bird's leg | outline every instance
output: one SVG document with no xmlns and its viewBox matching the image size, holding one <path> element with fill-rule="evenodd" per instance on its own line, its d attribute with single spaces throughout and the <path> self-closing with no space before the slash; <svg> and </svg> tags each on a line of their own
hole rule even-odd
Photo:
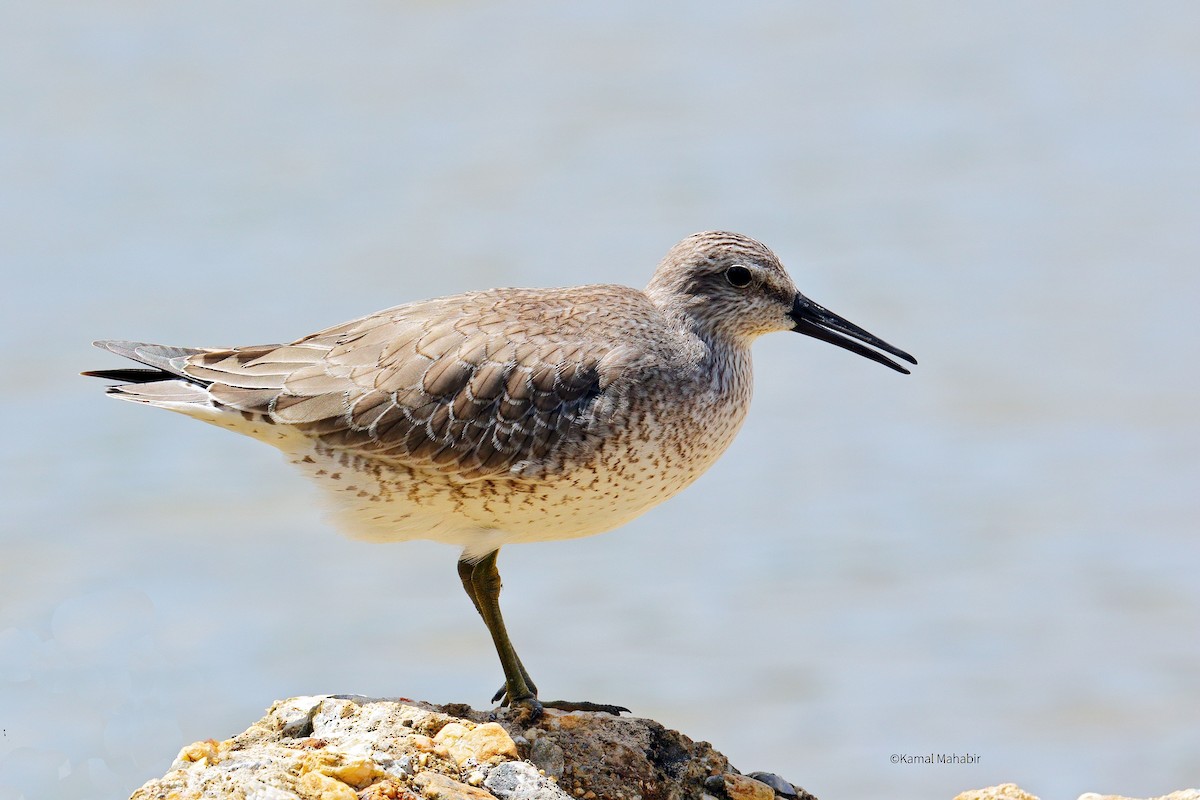
<svg viewBox="0 0 1200 800">
<path fill-rule="evenodd" d="M 621 712 L 630 712 L 626 707 L 588 702 L 560 701 L 539 701 L 536 688 L 516 653 L 508 636 L 498 604 L 501 582 L 496 563 L 499 550 L 494 550 L 475 563 L 463 557 L 458 561 L 458 573 L 465 590 L 492 635 L 505 675 L 505 685 L 493 698 L 493 703 L 503 698 L 506 705 L 524 707 L 534 720 L 541 714 L 545 706 L 567 711 L 591 711 L 604 712 L 619 716 Z"/>
<path fill-rule="evenodd" d="M 496 565 L 499 550 L 494 550 L 475 563 L 462 558 L 458 563 L 458 571 L 464 587 L 491 634 L 505 675 L 505 687 L 503 691 L 508 705 L 526 707 L 536 719 L 542 713 L 542 704 L 537 700 L 536 690 L 511 643 L 500 611 L 498 599 L 502 584 Z"/>
<path fill-rule="evenodd" d="M 492 627 L 482 606 L 473 579 L 473 572 L 480 562 L 473 562 L 462 557 L 458 562 L 458 573 L 463 586 L 472 603 L 491 631 Z M 520 673 L 528 689 L 536 696 L 538 690 L 513 649 L 513 655 L 516 659 Z M 509 695 L 507 682 L 500 688 L 491 699 L 494 703 L 506 699 Z M 498 573 L 494 563 L 498 550 L 491 553 L 492 565 L 492 571 L 497 572 L 496 582 L 499 583 Z M 498 606 L 495 614 L 499 615 Z M 503 622 L 500 627 L 503 631 Z M 508 648 L 512 649 L 511 642 Z"/>
</svg>

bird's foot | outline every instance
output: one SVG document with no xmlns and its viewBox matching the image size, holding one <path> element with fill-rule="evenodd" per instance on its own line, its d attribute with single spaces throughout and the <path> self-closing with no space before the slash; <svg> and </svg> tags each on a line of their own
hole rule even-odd
<svg viewBox="0 0 1200 800">
<path fill-rule="evenodd" d="M 541 718 L 544 712 L 544 704 L 538 700 L 536 696 L 531 696 L 515 701 L 505 700 L 501 705 L 508 708 L 512 720 L 522 726 L 534 723 Z"/>
<path fill-rule="evenodd" d="M 553 708 L 558 710 L 571 711 L 602 712 L 618 716 L 622 713 L 632 713 L 628 708 L 617 705 L 597 703 L 586 701 L 565 701 L 556 700 L 552 701 L 540 701 L 545 708 Z"/>
<path fill-rule="evenodd" d="M 569 712 L 574 711 L 601 712 L 618 716 L 622 713 L 632 713 L 628 708 L 618 705 L 597 703 L 586 701 L 540 700 L 534 695 L 514 701 L 509 700 L 507 691 L 503 688 L 492 698 L 492 702 L 499 702 L 501 706 L 513 709 L 524 723 L 532 723 L 542 716 L 545 707 Z"/>
</svg>

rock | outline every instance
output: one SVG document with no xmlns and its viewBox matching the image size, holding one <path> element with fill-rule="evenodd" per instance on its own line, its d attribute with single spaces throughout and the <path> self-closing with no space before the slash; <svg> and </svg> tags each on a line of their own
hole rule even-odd
<svg viewBox="0 0 1200 800">
<path fill-rule="evenodd" d="M 675 800 L 679 798 L 699 798 L 705 793 L 704 780 L 710 776 L 733 771 L 727 759 L 705 742 L 696 742 L 651 720 L 618 717 L 603 713 L 577 712 L 566 713 L 548 709 L 545 715 L 525 736 L 549 752 L 551 743 L 562 750 L 564 767 L 558 783 L 569 795 L 587 800 L 589 791 L 597 798 L 657 800 Z"/>
<path fill-rule="evenodd" d="M 413 779 L 413 786 L 420 790 L 421 794 L 429 800 L 495 800 L 494 796 L 487 791 L 462 783 L 442 774 L 430 772 L 422 772 Z"/>
<path fill-rule="evenodd" d="M 549 777 L 540 773 L 531 763 L 514 761 L 499 765 L 491 770 L 483 785 L 499 800 L 571 800 L 569 796 Z"/>
<path fill-rule="evenodd" d="M 594 712 L 548 710 L 534 725 L 506 712 L 476 711 L 464 705 L 439 706 L 403 699 L 374 699 L 352 696 L 295 697 L 275 704 L 264 717 L 239 735 L 224 741 L 207 740 L 184 747 L 166 775 L 148 782 L 134 793 L 131 800 L 175 800 L 202 797 L 244 797 L 259 800 L 700 800 L 719 796 L 725 800 L 815 800 L 777 776 L 762 781 L 739 774 L 719 752 L 653 721 Z M 705 788 L 711 778 L 720 791 Z"/>
<path fill-rule="evenodd" d="M 528 753 L 528 758 L 530 762 L 547 776 L 557 780 L 561 778 L 565 769 L 565 759 L 563 749 L 548 738 L 538 738 L 531 743 Z"/>
<path fill-rule="evenodd" d="M 705 780 L 705 787 L 719 796 L 723 796 L 729 800 L 774 800 L 776 793 L 774 789 L 765 783 L 750 777 L 732 773 L 724 773 L 720 775 L 711 776 Z"/>
<path fill-rule="evenodd" d="M 419 796 L 413 793 L 395 781 L 385 780 L 370 786 L 359 795 L 359 800 L 420 800 Z"/>
<path fill-rule="evenodd" d="M 374 699 L 357 696 L 311 696 L 280 701 L 244 732 L 226 741 L 206 740 L 184 746 L 164 777 L 149 781 L 133 794 L 131 800 L 191 800 L 204 797 L 249 798 L 253 800 L 817 800 L 811 794 L 770 772 L 740 773 L 706 742 L 696 742 L 651 720 L 587 711 L 566 712 L 550 709 L 532 726 L 505 711 L 477 711 L 460 704 L 439 706 L 405 699 Z M 1012 783 L 960 793 L 954 800 L 1039 800 Z M 1200 800 L 1200 791 L 1191 788 L 1153 800 Z M 1087 793 L 1078 800 L 1133 800 L 1122 796 Z"/>
<path fill-rule="evenodd" d="M 301 738 L 308 737 L 312 730 L 312 718 L 320 704 L 320 699 L 312 697 L 300 697 L 287 700 L 275 705 L 275 712 L 282 725 L 281 731 L 282 735 L 294 738 Z"/>
<path fill-rule="evenodd" d="M 460 767 L 470 762 L 477 764 L 496 764 L 509 760 L 520 758 L 515 742 L 506 730 L 497 723 L 492 722 L 468 729 L 461 723 L 449 723 L 433 738 L 435 743 L 444 744 Z"/>
<path fill-rule="evenodd" d="M 1040 799 L 1025 792 L 1015 784 L 1009 783 L 983 789 L 966 791 L 957 795 L 953 800 L 1038 800 Z"/>
<path fill-rule="evenodd" d="M 956 796 L 955 800 L 1038 800 L 1038 798 L 1024 791 L 1014 784 L 1009 783 L 988 788 L 963 792 Z M 1146 800 L 1200 800 L 1200 790 L 1189 789 L 1171 793 L 1171 794 Z M 1078 800 L 1135 800 L 1137 799 L 1114 795 L 1103 795 L 1095 793 L 1086 793 L 1079 796 Z"/>
<path fill-rule="evenodd" d="M 302 776 L 298 784 L 298 794 L 306 800 L 357 800 L 358 796 L 357 792 L 345 783 L 319 772 L 308 772 Z"/>
<path fill-rule="evenodd" d="M 777 774 L 758 771 L 750 773 L 748 777 L 765 783 L 773 789 L 776 794 L 784 798 L 797 798 L 797 800 L 816 800 L 813 796 L 797 788 Z"/>
</svg>

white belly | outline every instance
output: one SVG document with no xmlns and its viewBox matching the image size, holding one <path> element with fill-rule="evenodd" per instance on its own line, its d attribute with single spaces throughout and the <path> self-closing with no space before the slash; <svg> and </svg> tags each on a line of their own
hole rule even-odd
<svg viewBox="0 0 1200 800">
<path fill-rule="evenodd" d="M 345 533 L 356 538 L 382 542 L 427 539 L 463 547 L 468 555 L 482 555 L 505 544 L 584 537 L 615 529 L 679 492 L 701 475 L 730 444 L 744 418 L 744 408 L 729 408 L 717 419 L 707 419 L 703 436 L 683 436 L 683 426 L 661 426 L 648 419 L 621 432 L 603 445 L 588 462 L 567 471 L 542 478 L 509 478 L 464 481 L 327 448 L 314 443 L 289 453 L 290 460 L 321 485 L 333 501 L 334 516 Z"/>
</svg>

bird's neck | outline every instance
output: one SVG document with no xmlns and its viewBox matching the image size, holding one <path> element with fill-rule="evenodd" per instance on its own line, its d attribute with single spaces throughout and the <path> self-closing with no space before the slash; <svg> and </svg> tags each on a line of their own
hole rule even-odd
<svg viewBox="0 0 1200 800">
<path fill-rule="evenodd" d="M 754 337 L 739 336 L 716 326 L 697 309 L 682 301 L 678 293 L 663 290 L 652 283 L 646 290 L 647 295 L 666 319 L 669 327 L 681 332 L 687 341 L 685 347 L 693 354 L 690 360 L 696 366 L 696 380 L 719 395 L 735 394 L 748 396 L 752 375 L 751 345 Z"/>
<path fill-rule="evenodd" d="M 716 336 L 705 339 L 706 350 L 704 368 L 712 377 L 713 388 L 721 395 L 743 396 L 748 403 L 752 380 L 752 361 L 749 343 Z"/>
</svg>

